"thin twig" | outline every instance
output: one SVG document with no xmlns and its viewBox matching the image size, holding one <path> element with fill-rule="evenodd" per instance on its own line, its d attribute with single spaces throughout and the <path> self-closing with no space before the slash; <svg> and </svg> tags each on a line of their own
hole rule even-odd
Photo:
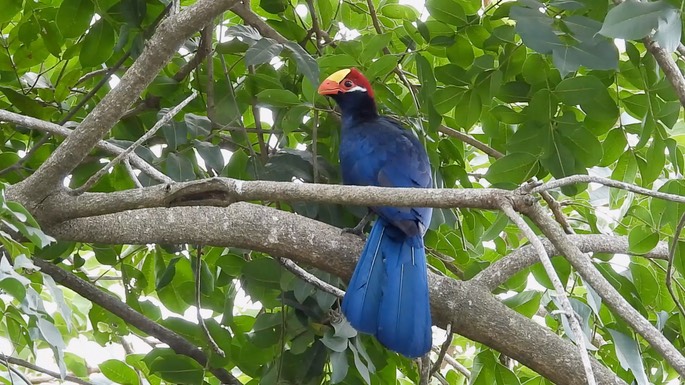
<svg viewBox="0 0 685 385">
<path fill-rule="evenodd" d="M 34 364 L 27 361 L 0 353 L 0 358 L 6 365 L 12 363 L 10 364 L 21 366 L 40 373 L 46 374 L 56 379 L 60 379 L 73 382 L 78 384 L 85 385 L 93 385 L 92 383 L 81 379 L 75 376 L 71 375 L 66 375 L 63 379 L 60 373 L 49 370 L 38 366 Z"/>
<path fill-rule="evenodd" d="M 561 206 L 546 190 L 540 193 L 542 197 L 545 201 L 552 212 L 557 222 L 559 222 L 562 227 L 567 234 L 575 234 L 575 232 L 568 222 L 565 216 L 561 210 Z"/>
<path fill-rule="evenodd" d="M 674 262 L 675 254 L 681 233 L 685 224 L 685 212 L 681 217 L 681 218 L 676 228 L 673 236 L 673 240 L 669 251 L 669 255 L 667 267 L 665 284 L 669 293 L 676 304 L 680 312 L 681 316 L 685 316 L 685 309 L 681 303 L 672 286 L 673 260 Z"/>
<path fill-rule="evenodd" d="M 438 356 L 432 366 L 430 372 L 430 376 L 432 376 L 439 371 L 441 365 L 451 344 L 453 337 L 452 328 L 452 324 L 448 323 L 445 330 L 446 334 L 446 339 L 442 345 Z"/>
<path fill-rule="evenodd" d="M 596 183 L 611 187 L 617 188 L 643 195 L 649 196 L 679 203 L 685 203 L 685 196 L 683 196 L 656 191 L 651 190 L 628 183 L 597 176 L 585 175 L 575 175 L 550 181 L 530 189 L 530 193 L 537 193 L 569 185 L 581 183 Z"/>
<path fill-rule="evenodd" d="M 170 110 L 147 132 L 132 144 L 128 148 L 118 155 L 86 181 L 81 187 L 73 190 L 73 194 L 81 194 L 89 189 L 105 174 L 120 161 L 137 148 L 141 144 L 154 135 L 156 131 L 168 122 L 189 103 L 197 96 L 197 91 L 193 91 L 193 93 L 184 100 L 181 103 Z"/>
<path fill-rule="evenodd" d="M 28 152 L 27 152 L 23 158 L 19 159 L 19 161 L 12 165 L 0 170 L 0 176 L 20 168 L 26 163 L 39 148 L 52 138 L 52 133 L 48 133 L 39 140 L 39 141 L 34 144 Z"/>
<path fill-rule="evenodd" d="M 264 140 L 264 134 L 262 128 L 261 115 L 256 96 L 253 96 L 251 102 L 251 108 L 255 123 L 255 127 L 257 131 L 257 137 L 258 143 L 260 150 L 260 159 L 263 165 L 267 163 L 269 154 L 268 149 Z M 250 75 L 254 76 L 255 74 L 254 66 L 248 66 L 248 71 Z"/>
<path fill-rule="evenodd" d="M 74 131 L 60 125 L 34 118 L 3 110 L 0 110 L 0 121 L 10 122 L 18 125 L 66 137 L 70 136 Z M 173 180 L 156 169 L 151 165 L 134 153 L 128 157 L 133 165 L 145 173 L 158 182 L 165 183 L 173 182 Z M 96 147 L 112 154 L 119 154 L 125 150 L 101 139 L 97 144 Z"/>
<path fill-rule="evenodd" d="M 431 374 L 430 375 L 431 366 L 430 355 L 430 351 L 423 356 L 416 359 L 418 363 L 419 369 L 419 385 L 428 385 L 430 380 Z"/>
<path fill-rule="evenodd" d="M 312 145 L 311 143 L 312 161 L 313 183 L 319 183 L 319 173 L 318 150 L 318 135 L 319 119 L 319 115 L 318 111 L 314 111 L 314 116 L 312 120 Z"/>
<path fill-rule="evenodd" d="M 585 374 L 586 380 L 588 385 L 596 385 L 596 383 L 590 358 L 585 345 L 585 336 L 582 330 L 575 313 L 567 296 L 565 289 L 560 280 L 542 243 L 532 229 L 518 213 L 513 208 L 509 202 L 503 202 L 500 206 L 501 209 L 514 224 L 519 228 L 536 250 L 538 255 L 547 275 L 552 283 L 564 314 L 567 318 L 575 338 L 574 339 L 578 347 Z"/>
<path fill-rule="evenodd" d="M 196 249 L 195 294 L 196 318 L 212 350 L 220 356 L 225 358 L 225 353 L 218 345 L 212 336 L 206 325 L 205 321 L 201 313 L 201 288 L 202 254 L 202 248 L 199 244 Z"/>
<path fill-rule="evenodd" d="M 295 275 L 304 281 L 311 284 L 317 288 L 323 291 L 333 295 L 339 298 L 343 298 L 345 294 L 344 291 L 322 280 L 305 270 L 289 259 L 281 257 L 277 257 L 278 262 Z"/>
<path fill-rule="evenodd" d="M 206 100 L 207 115 L 211 122 L 215 120 L 215 105 L 214 78 L 214 68 L 213 55 L 208 55 L 206 65 L 207 69 Z M 210 52 L 213 46 L 212 42 L 213 36 L 213 29 L 208 26 L 202 31 L 202 45 L 208 44 Z M 196 54 L 196 58 L 197 56 L 205 50 L 199 50 Z M 214 25 L 214 23 L 209 25 Z"/>
<path fill-rule="evenodd" d="M 133 169 L 128 158 L 128 157 L 123 160 L 123 164 L 127 172 L 136 186 L 138 188 L 142 188 L 144 187 L 138 178 Z"/>
<path fill-rule="evenodd" d="M 448 354 L 446 354 L 443 358 L 445 362 L 446 362 L 465 377 L 468 379 L 471 377 L 471 372 L 463 365 L 457 361 L 452 357 Z M 433 347 L 432 349 L 435 353 L 439 353 L 438 349 L 437 347 Z"/>
<path fill-rule="evenodd" d="M 481 142 L 466 134 L 448 127 L 442 125 L 438 127 L 438 131 L 449 136 L 455 137 L 465 143 L 466 143 L 488 155 L 496 159 L 502 158 L 504 155 L 498 151 Z"/>
<path fill-rule="evenodd" d="M 308 7 L 312 22 L 312 28 L 315 34 L 317 51 L 320 48 L 322 39 L 327 44 L 332 42 L 332 40 L 326 32 L 321 29 L 320 25 L 314 4 L 314 0 L 306 0 L 307 7 Z"/>
<path fill-rule="evenodd" d="M 113 68 L 110 67 L 106 68 L 100 69 L 87 73 L 79 78 L 74 85 L 74 87 L 79 85 L 79 84 L 96 76 L 98 76 L 102 74 L 108 74 L 105 76 L 111 76 L 111 71 L 112 69 Z"/>
</svg>

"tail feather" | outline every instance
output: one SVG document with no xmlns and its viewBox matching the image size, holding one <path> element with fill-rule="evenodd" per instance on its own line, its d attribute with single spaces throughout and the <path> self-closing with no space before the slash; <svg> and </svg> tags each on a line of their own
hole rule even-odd
<svg viewBox="0 0 685 385">
<path fill-rule="evenodd" d="M 384 242 L 386 227 L 380 224 L 378 220 L 373 226 L 352 277 L 342 303 L 342 310 L 351 325 L 360 332 L 371 334 L 375 334 L 377 327 L 377 314 L 382 294 L 382 283 L 384 279 L 383 256 L 383 249 L 389 246 Z"/>
<path fill-rule="evenodd" d="M 375 335 L 382 344 L 388 348 L 409 357 L 423 356 L 431 348 L 431 322 L 426 270 L 426 261 L 425 252 L 421 236 L 408 237 L 380 218 L 373 227 L 354 273 L 343 302 L 343 312 L 349 321 L 358 331 Z"/>
<path fill-rule="evenodd" d="M 391 349 L 409 357 L 418 357 L 426 354 L 432 345 L 431 321 L 427 279 L 425 250 L 420 235 L 409 239 L 405 239 L 402 245 L 400 253 L 396 254 L 394 258 L 387 259 L 385 264 L 386 280 L 384 284 L 381 304 L 379 313 L 377 337 L 381 343 Z"/>
</svg>

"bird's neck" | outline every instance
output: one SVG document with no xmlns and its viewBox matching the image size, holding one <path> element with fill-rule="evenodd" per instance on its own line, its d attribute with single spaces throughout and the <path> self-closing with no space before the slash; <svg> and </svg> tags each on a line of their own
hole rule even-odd
<svg viewBox="0 0 685 385">
<path fill-rule="evenodd" d="M 360 122 L 372 120 L 378 118 L 378 113 L 374 99 L 365 94 L 357 94 L 353 95 L 340 95 L 335 98 L 340 108 L 343 122 L 343 126 Z"/>
</svg>

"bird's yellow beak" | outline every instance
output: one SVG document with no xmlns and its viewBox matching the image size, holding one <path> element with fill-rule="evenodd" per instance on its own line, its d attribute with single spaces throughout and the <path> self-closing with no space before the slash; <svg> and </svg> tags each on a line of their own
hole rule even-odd
<svg viewBox="0 0 685 385">
<path fill-rule="evenodd" d="M 350 73 L 351 69 L 343 69 L 336 72 L 332 74 L 321 83 L 318 89 L 318 93 L 321 95 L 334 95 L 339 92 L 343 91 L 340 86 L 340 82 Z"/>
</svg>

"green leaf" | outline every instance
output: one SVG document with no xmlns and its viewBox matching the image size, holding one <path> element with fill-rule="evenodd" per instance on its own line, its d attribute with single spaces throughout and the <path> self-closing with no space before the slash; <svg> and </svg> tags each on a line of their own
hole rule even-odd
<svg viewBox="0 0 685 385">
<path fill-rule="evenodd" d="M 466 70 L 455 64 L 446 64 L 448 65 L 440 66 L 435 68 L 435 75 L 436 79 L 446 85 L 465 86 L 469 86 L 471 82 L 470 76 L 468 75 Z"/>
<path fill-rule="evenodd" d="M 97 66 L 103 63 L 112 55 L 115 44 L 115 32 L 112 26 L 102 18 L 93 25 L 84 38 L 81 47 L 81 52 L 79 57 L 79 61 L 84 68 Z"/>
<path fill-rule="evenodd" d="M 673 265 L 678 272 L 681 276 L 685 276 L 685 242 L 679 240 L 677 243 L 673 261 Z M 671 241 L 672 243 L 672 238 Z"/>
<path fill-rule="evenodd" d="M 381 34 L 377 35 L 374 35 L 363 44 L 364 48 L 357 59 L 363 63 L 365 63 L 376 57 L 379 54 L 383 54 L 383 49 L 386 48 L 392 37 L 392 34 Z"/>
<path fill-rule="evenodd" d="M 608 37 L 630 40 L 637 40 L 646 37 L 655 29 L 659 26 L 659 19 L 668 18 L 668 14 L 673 10 L 672 6 L 666 2 L 661 0 L 653 2 L 648 1 L 626 0 L 610 10 L 607 14 L 601 29 L 599 33 Z"/>
<path fill-rule="evenodd" d="M 260 0 L 259 3 L 260 7 L 266 11 L 273 14 L 278 14 L 286 10 L 288 6 L 288 1 L 284 0 Z"/>
<path fill-rule="evenodd" d="M 467 69 L 474 61 L 475 56 L 471 40 L 460 34 L 455 36 L 455 43 L 445 49 L 448 58 L 451 63 Z"/>
<path fill-rule="evenodd" d="M 585 169 L 577 163 L 573 152 L 569 149 L 560 135 L 553 135 L 551 141 L 549 141 L 545 155 L 541 160 L 541 164 L 556 178 L 561 178 L 579 173 L 586 173 Z M 577 194 L 585 185 L 571 185 L 561 189 L 563 193 L 570 196 Z"/>
<path fill-rule="evenodd" d="M 537 161 L 537 157 L 527 153 L 511 153 L 495 161 L 489 168 L 485 176 L 488 181 L 493 184 L 508 183 L 515 184 L 519 184 L 529 179 L 537 173 L 538 168 Z"/>
<path fill-rule="evenodd" d="M 602 160 L 600 161 L 599 165 L 605 167 L 614 163 L 625 151 L 627 144 L 626 134 L 619 128 L 610 130 L 602 144 L 603 150 Z"/>
<path fill-rule="evenodd" d="M 261 102 L 270 105 L 278 107 L 284 107 L 297 105 L 301 103 L 298 97 L 292 92 L 288 90 L 280 89 L 269 89 L 260 92 L 256 95 L 257 99 Z"/>
<path fill-rule="evenodd" d="M 479 119 L 481 115 L 483 105 L 479 93 L 474 90 L 468 90 L 457 104 L 454 114 L 454 120 L 458 125 L 468 131 Z"/>
<path fill-rule="evenodd" d="M 659 284 L 656 275 L 649 267 L 641 265 L 640 264 L 631 262 L 629 267 L 635 286 L 639 293 L 641 300 L 648 306 L 652 306 L 656 305 L 659 295 Z"/>
<path fill-rule="evenodd" d="M 551 260 L 555 271 L 560 279 L 561 283 L 565 286 L 571 274 L 571 267 L 568 261 L 563 258 L 554 258 Z M 554 290 L 554 286 L 541 263 L 536 263 L 531 269 L 531 273 L 537 282 L 544 287 L 550 290 Z"/>
<path fill-rule="evenodd" d="M 56 20 L 57 26 L 63 37 L 68 38 L 78 37 L 87 29 L 90 24 L 94 10 L 94 6 L 92 0 L 63 0 L 56 15 Z"/>
<path fill-rule="evenodd" d="M 560 100 L 565 103 L 571 105 L 580 105 L 587 117 L 594 122 L 585 126 L 592 130 L 597 135 L 604 133 L 611 128 L 618 117 L 619 111 L 615 101 L 611 97 L 606 87 L 599 79 L 593 76 L 578 76 L 563 80 L 555 89 L 555 93 Z M 607 124 L 599 124 L 599 122 L 604 122 Z"/>
<path fill-rule="evenodd" d="M 156 290 L 160 290 L 169 284 L 173 279 L 176 273 L 176 269 L 175 265 L 180 261 L 182 257 L 173 257 L 168 264 L 161 273 L 161 275 L 159 271 L 157 274 Z"/>
<path fill-rule="evenodd" d="M 87 378 L 89 376 L 88 369 L 85 358 L 73 353 L 65 352 L 64 356 L 64 360 L 67 367 L 68 371 L 72 373 L 78 377 L 83 377 Z"/>
<path fill-rule="evenodd" d="M 348 338 L 338 337 L 339 336 L 334 336 L 330 328 L 321 340 L 324 345 L 334 352 L 339 352 L 341 353 L 346 351 L 348 346 Z"/>
<path fill-rule="evenodd" d="M 252 45 L 245 53 L 245 61 L 247 65 L 257 65 L 270 62 L 269 61 L 273 58 L 281 53 L 284 46 L 271 39 L 267 38 L 263 38 Z"/>
<path fill-rule="evenodd" d="M 379 13 L 389 18 L 396 19 L 400 19 L 410 21 L 415 21 L 419 16 L 418 11 L 413 7 L 408 5 L 394 4 L 386 4 L 380 8 Z"/>
<path fill-rule="evenodd" d="M 262 38 L 261 34 L 253 27 L 248 25 L 232 25 L 226 29 L 224 36 L 239 37 L 245 39 L 249 41 L 256 41 Z"/>
<path fill-rule="evenodd" d="M 540 292 L 530 290 L 519 293 L 502 301 L 507 306 L 529 318 L 536 314 L 539 309 L 542 296 Z"/>
<path fill-rule="evenodd" d="M 643 363 L 639 347 L 636 341 L 630 337 L 619 331 L 607 328 L 614 342 L 615 351 L 621 365 L 625 369 L 629 369 L 633 374 L 638 385 L 648 385 L 650 382 L 647 377 Z"/>
<path fill-rule="evenodd" d="M 555 92 L 559 99 L 564 102 L 571 105 L 579 105 L 589 100 L 592 100 L 597 93 L 602 91 L 606 92 L 606 88 L 595 76 L 577 76 L 565 80 L 558 84 L 555 90 Z"/>
<path fill-rule="evenodd" d="M 557 98 L 547 89 L 542 89 L 535 93 L 529 103 L 527 108 L 524 110 L 529 120 L 545 124 L 550 122 L 557 112 L 558 102 Z"/>
<path fill-rule="evenodd" d="M 105 361 L 98 365 L 103 375 L 115 383 L 127 385 L 138 385 L 139 381 L 138 376 L 134 369 L 119 360 L 113 359 Z"/>
<path fill-rule="evenodd" d="M 22 9 L 23 0 L 0 0 L 0 8 L 2 11 L 0 14 L 0 24 L 6 23 L 13 19 L 15 15 L 21 11 Z"/>
<path fill-rule="evenodd" d="M 192 135 L 191 137 L 196 137 L 205 136 L 210 134 L 212 128 L 212 124 L 209 118 L 205 116 L 197 115 L 192 113 L 184 114 L 184 121 L 185 125 Z"/>
<path fill-rule="evenodd" d="M 201 142 L 196 140 L 194 143 L 195 148 L 204 161 L 208 169 L 211 169 L 218 173 L 225 167 L 224 160 L 220 147 L 211 143 L 207 142 Z"/>
<path fill-rule="evenodd" d="M 41 316 L 37 318 L 37 325 L 44 340 L 53 347 L 57 349 L 64 349 L 66 346 L 64 342 L 63 338 L 59 330 L 55 326 L 52 322 Z"/>
<path fill-rule="evenodd" d="M 35 100 L 12 89 L 7 87 L 0 87 L 0 92 L 2 92 L 12 105 L 13 105 L 24 114 L 38 118 L 44 118 L 49 110 L 47 109 Z"/>
<path fill-rule="evenodd" d="M 654 138 L 647 150 L 646 157 L 643 162 L 642 159 L 638 159 L 638 166 L 640 170 L 640 174 L 642 178 L 641 183 L 644 186 L 650 185 L 653 182 L 663 173 L 666 159 L 665 156 L 665 142 L 657 138 Z"/>
<path fill-rule="evenodd" d="M 181 355 L 166 355 L 155 359 L 150 366 L 150 372 L 158 375 L 165 380 L 175 384 L 183 384 L 194 385 L 203 383 L 204 373 L 204 369 L 196 361 L 189 357 Z"/>
<path fill-rule="evenodd" d="M 669 53 L 675 52 L 680 44 L 682 32 L 681 16 L 677 9 L 673 8 L 669 8 L 658 20 L 658 27 L 653 37 L 656 42 Z"/>
<path fill-rule="evenodd" d="M 603 156 L 602 147 L 600 143 L 592 133 L 581 125 L 578 125 L 567 130 L 560 130 L 561 135 L 565 139 L 564 143 L 573 153 L 576 159 L 580 161 L 585 168 L 593 167 L 599 163 Z"/>
<path fill-rule="evenodd" d="M 0 282 L 0 291 L 11 295 L 19 302 L 23 301 L 26 295 L 26 287 L 18 280 L 12 277 L 6 276 Z"/>
<path fill-rule="evenodd" d="M 633 228 L 628 235 L 629 251 L 634 254 L 644 254 L 652 250 L 658 244 L 659 238 L 659 234 L 655 232 L 651 229 L 643 225 L 641 225 Z"/>
<path fill-rule="evenodd" d="M 618 180 L 630 183 L 634 183 L 637 172 L 637 165 L 634 154 L 630 151 L 626 151 L 619 157 L 618 162 L 612 173 L 611 178 L 612 179 Z"/>
<path fill-rule="evenodd" d="M 185 156 L 172 153 L 168 155 L 166 162 L 166 174 L 177 182 L 193 180 L 196 178 L 193 165 L 191 161 Z"/>
<path fill-rule="evenodd" d="M 462 98 L 465 92 L 465 90 L 461 88 L 453 86 L 449 86 L 437 90 L 433 95 L 433 99 L 434 107 L 437 112 L 441 114 L 445 114 L 454 108 L 457 104 Z"/>
<path fill-rule="evenodd" d="M 345 352 L 330 351 L 331 375 L 331 384 L 336 384 L 342 382 L 346 377 L 349 369 L 349 365 L 346 354 Z"/>
<path fill-rule="evenodd" d="M 614 70 L 618 68 L 618 51 L 613 42 L 607 40 L 595 43 L 591 42 L 583 42 L 574 45 L 564 44 L 553 49 L 553 60 L 562 77 L 569 73 L 574 72 L 581 66 L 591 69 L 602 70 Z"/>
<path fill-rule="evenodd" d="M 243 266 L 243 273 L 247 277 L 256 281 L 266 283 L 280 283 L 282 269 L 278 263 L 272 259 L 268 258 L 259 259 L 253 260 Z"/>
<path fill-rule="evenodd" d="M 432 67 L 428 61 L 424 56 L 420 54 L 416 54 L 415 57 L 417 68 L 418 75 L 421 85 L 420 94 L 427 98 L 430 95 L 435 92 L 436 86 L 436 82 Z"/>
<path fill-rule="evenodd" d="M 371 81 L 375 79 L 382 79 L 391 72 L 392 72 L 397 65 L 397 58 L 390 56 L 382 56 L 369 65 L 365 73 L 366 77 Z"/>
<path fill-rule="evenodd" d="M 283 46 L 291 52 L 291 54 L 297 65 L 298 72 L 303 75 L 313 84 L 318 84 L 319 80 L 319 68 L 315 59 L 297 43 L 289 41 L 282 44 Z"/>
<path fill-rule="evenodd" d="M 466 14 L 462 6 L 456 0 L 427 0 L 425 5 L 431 16 L 437 20 L 456 26 L 464 26 L 467 22 Z"/>
<path fill-rule="evenodd" d="M 516 31 L 520 36 L 526 46 L 540 53 L 546 54 L 550 53 L 556 47 L 562 44 L 559 38 L 552 27 L 553 19 L 547 15 L 539 11 L 542 4 L 535 2 L 540 5 L 538 7 L 530 8 L 519 6 L 512 7 L 510 11 L 510 17 L 516 21 Z"/>
</svg>

